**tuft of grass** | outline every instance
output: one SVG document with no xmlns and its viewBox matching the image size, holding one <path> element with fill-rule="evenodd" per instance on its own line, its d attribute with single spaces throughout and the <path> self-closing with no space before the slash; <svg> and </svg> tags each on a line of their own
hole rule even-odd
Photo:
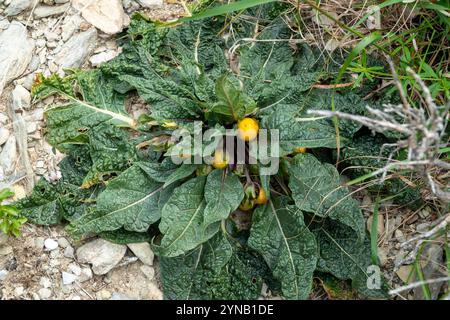
<svg viewBox="0 0 450 320">
<path fill-rule="evenodd" d="M 365 59 L 366 55 L 370 53 L 382 56 L 387 55 L 393 60 L 404 90 L 409 93 L 408 100 L 414 106 L 420 99 L 420 89 L 415 80 L 407 71 L 408 67 L 416 71 L 430 89 L 432 97 L 440 104 L 446 103 L 450 96 L 450 75 L 448 69 L 450 58 L 449 49 L 450 31 L 450 0 L 430 1 L 411 1 L 407 3 L 402 0 L 376 1 L 343 1 L 339 3 L 325 0 L 320 2 L 291 0 L 292 6 L 298 11 L 299 19 L 303 24 L 299 28 L 309 30 L 310 37 L 305 39 L 313 42 L 318 46 L 324 47 L 328 40 L 333 39 L 343 44 L 336 50 L 342 51 L 347 58 L 336 79 L 338 83 L 346 76 L 355 76 L 354 85 L 359 86 L 365 80 L 381 79 L 387 81 L 393 81 L 392 75 L 389 71 L 376 67 L 367 67 Z M 334 22 L 334 26 L 315 26 L 314 22 L 308 21 L 317 11 L 323 16 Z M 367 23 L 369 18 L 377 14 L 381 16 L 381 29 L 368 29 Z M 397 90 L 392 85 L 390 91 Z"/>
</svg>

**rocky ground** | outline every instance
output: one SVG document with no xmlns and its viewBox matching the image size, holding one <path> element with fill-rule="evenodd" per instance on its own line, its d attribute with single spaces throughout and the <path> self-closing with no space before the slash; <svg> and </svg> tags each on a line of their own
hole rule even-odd
<svg viewBox="0 0 450 320">
<path fill-rule="evenodd" d="M 377 224 L 378 254 L 381 270 L 390 288 L 395 289 L 415 282 L 419 280 L 414 276 L 415 272 L 414 259 L 411 259 L 411 247 L 403 246 L 407 241 L 421 234 L 426 232 L 435 225 L 438 217 L 429 206 L 423 206 L 414 211 L 394 204 L 388 201 L 379 205 L 379 212 Z M 443 247 L 445 240 L 441 237 L 427 243 L 423 248 L 423 253 L 417 260 L 421 267 L 425 279 L 433 279 L 446 276 Z M 370 234 L 372 228 L 374 207 L 374 202 L 370 195 L 363 192 L 361 200 L 363 212 L 367 220 L 367 228 Z M 399 295 L 395 295 L 394 298 L 399 299 L 424 299 L 422 288 L 419 286 L 411 290 L 402 291 Z M 430 285 L 430 292 L 433 299 L 436 299 L 443 288 L 445 281 Z"/>
<path fill-rule="evenodd" d="M 183 13 L 183 7 L 175 3 L 166 3 L 162 0 L 95 0 L 0 0 L 0 188 L 9 187 L 15 191 L 17 198 L 24 197 L 39 177 L 54 178 L 58 176 L 57 165 L 63 155 L 54 152 L 43 138 L 43 107 L 52 103 L 53 97 L 38 103 L 32 101 L 30 91 L 36 74 L 64 73 L 63 68 L 94 68 L 116 56 L 121 50 L 116 44 L 115 35 L 126 28 L 134 11 L 142 11 L 154 18 L 169 20 Z M 153 254 L 148 244 L 117 245 L 98 239 L 92 239 L 82 243 L 73 243 L 62 227 L 44 228 L 26 224 L 23 229 L 23 237 L 7 239 L 4 235 L 0 235 L 0 299 L 163 299 L 158 280 L 158 270 L 153 261 Z"/>
<path fill-rule="evenodd" d="M 94 68 L 116 56 L 121 50 L 115 40 L 115 35 L 127 27 L 132 13 L 137 10 L 146 12 L 150 17 L 169 20 L 183 13 L 183 7 L 174 1 L 152 0 L 39 0 L 0 0 L 0 189 L 7 187 L 14 189 L 17 198 L 24 197 L 39 177 L 58 178 L 57 164 L 63 156 L 54 151 L 43 138 L 43 107 L 52 103 L 53 97 L 41 102 L 32 101 L 30 91 L 36 74 L 64 73 L 63 68 Z M 26 224 L 23 229 L 23 237 L 7 239 L 4 235 L 0 235 L 0 299 L 162 299 L 162 294 L 158 280 L 158 267 L 148 244 L 131 245 L 127 246 L 111 244 L 103 240 L 91 239 L 81 243 L 74 243 L 65 233 L 63 227 L 44 228 Z M 389 204 L 381 206 L 378 224 L 379 253 L 383 271 L 391 287 L 395 288 L 413 280 L 407 278 L 414 266 L 403 261 L 407 253 L 401 249 L 401 243 L 418 233 L 427 231 L 437 218 L 430 208 L 424 207 L 414 213 Z M 444 269 L 442 258 L 442 246 L 432 243 L 425 252 L 422 264 L 426 277 L 439 277 Z M 369 195 L 362 195 L 362 206 L 368 219 L 369 230 L 373 211 L 373 202 Z M 402 298 L 421 298 L 421 289 L 402 293 Z M 432 288 L 432 294 L 437 295 L 443 283 Z"/>
<path fill-rule="evenodd" d="M 101 239 L 92 240 L 82 245 L 78 244 L 76 250 L 61 227 L 51 228 L 42 228 L 26 225 L 23 230 L 23 237 L 16 239 L 10 239 L 7 244 L 1 244 L 5 239 L 0 239 L 0 279 L 1 299 L 65 299 L 74 300 L 97 299 L 101 300 L 110 299 L 162 299 L 162 295 L 155 272 L 153 254 L 148 243 L 143 243 L 126 246 L 113 244 Z"/>
</svg>

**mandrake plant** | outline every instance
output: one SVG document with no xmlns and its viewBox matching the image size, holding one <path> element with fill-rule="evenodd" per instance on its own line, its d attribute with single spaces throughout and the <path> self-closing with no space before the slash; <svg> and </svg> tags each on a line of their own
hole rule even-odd
<svg viewBox="0 0 450 320">
<path fill-rule="evenodd" d="M 168 27 L 157 24 L 140 15 L 135 15 L 127 32 L 121 38 L 122 54 L 97 70 L 85 71 L 72 70 L 65 78 L 39 76 L 32 90 L 36 100 L 58 95 L 58 102 L 46 108 L 46 138 L 51 145 L 67 155 L 60 164 L 61 178 L 54 181 L 40 180 L 29 197 L 15 204 L 29 220 L 37 224 L 51 225 L 67 221 L 67 230 L 78 240 L 95 235 L 117 243 L 149 242 L 160 259 L 163 290 L 166 299 L 257 299 L 265 282 L 273 293 L 288 299 L 307 299 L 312 292 L 314 278 L 326 274 L 350 283 L 361 296 L 383 297 L 386 292 L 383 285 L 369 287 L 370 244 L 366 234 L 365 222 L 358 203 L 347 188 L 341 184 L 339 172 L 332 163 L 337 140 L 334 122 L 326 118 L 312 118 L 305 113 L 310 109 L 330 109 L 330 91 L 314 88 L 315 84 L 329 81 L 339 66 L 331 66 L 313 49 L 296 41 L 296 36 L 281 18 L 275 18 L 271 5 L 248 10 L 230 26 L 225 17 L 220 17 Z M 211 148 L 212 163 L 173 163 L 171 155 L 184 142 L 173 138 L 174 131 L 182 129 L 194 136 L 200 121 L 202 131 L 213 128 L 219 133 L 229 129 L 237 129 L 231 140 L 240 140 L 248 146 L 262 130 L 279 133 L 280 167 L 273 175 L 262 175 L 263 163 L 233 165 L 226 149 Z M 335 110 L 365 115 L 363 92 L 347 90 L 335 93 Z M 350 145 L 363 129 L 361 125 L 344 120 L 339 123 L 341 148 Z M 148 103 L 150 111 L 136 119 L 132 118 L 125 108 L 126 97 L 136 94 Z M 184 159 L 195 158 L 194 150 L 183 154 Z M 250 159 L 249 149 L 245 148 L 241 158 Z"/>
</svg>

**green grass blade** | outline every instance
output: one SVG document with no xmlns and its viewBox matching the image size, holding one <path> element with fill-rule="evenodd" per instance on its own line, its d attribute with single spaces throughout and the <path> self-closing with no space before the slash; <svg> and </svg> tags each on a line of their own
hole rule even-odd
<svg viewBox="0 0 450 320">
<path fill-rule="evenodd" d="M 414 265 L 417 277 L 419 282 L 420 280 L 423 293 L 423 294 L 426 300 L 431 300 L 431 293 L 429 287 L 427 283 L 424 283 L 426 280 L 424 276 L 422 268 L 420 262 L 424 248 L 426 246 L 422 245 L 416 257 Z"/>
<path fill-rule="evenodd" d="M 344 63 L 340 69 L 337 77 L 334 84 L 338 84 L 340 82 L 343 75 L 346 71 L 353 59 L 367 47 L 372 44 L 375 43 L 380 40 L 382 36 L 380 32 L 378 31 L 377 31 L 372 33 L 360 41 L 353 49 L 349 54 L 345 60 Z"/>
<path fill-rule="evenodd" d="M 275 0 L 240 0 L 242 1 L 237 1 L 227 4 L 218 6 L 198 12 L 193 15 L 189 17 L 184 17 L 178 20 L 179 21 L 184 22 L 202 19 L 232 13 L 232 12 L 244 10 L 252 7 L 277 1 Z"/>
<path fill-rule="evenodd" d="M 357 184 L 358 184 L 372 177 L 373 177 L 373 173 L 376 171 L 369 173 L 366 174 L 351 180 L 346 183 L 347 186 L 351 186 Z"/>
<path fill-rule="evenodd" d="M 380 200 L 379 195 L 376 199 L 374 206 L 374 210 L 372 219 L 371 234 L 371 255 L 372 263 L 375 265 L 379 265 L 378 252 L 378 232 L 377 227 L 378 225 L 379 207 Z"/>
<path fill-rule="evenodd" d="M 442 5 L 437 4 L 430 2 L 422 2 L 424 3 L 419 3 L 418 6 L 419 7 L 423 8 L 437 11 L 448 17 L 450 17 L 449 8 Z"/>
</svg>

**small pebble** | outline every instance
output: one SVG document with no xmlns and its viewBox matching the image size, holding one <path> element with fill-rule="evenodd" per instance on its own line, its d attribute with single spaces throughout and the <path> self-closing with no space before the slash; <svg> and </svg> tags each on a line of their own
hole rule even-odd
<svg viewBox="0 0 450 320">
<path fill-rule="evenodd" d="M 0 256 L 5 256 L 9 255 L 13 253 L 13 249 L 12 246 L 8 245 L 0 247 Z"/>
<path fill-rule="evenodd" d="M 430 216 L 430 209 L 427 207 L 426 206 L 423 210 L 419 211 L 419 216 L 423 219 L 425 219 Z"/>
<path fill-rule="evenodd" d="M 378 256 L 380 261 L 380 265 L 385 267 L 388 261 L 387 249 L 383 247 L 378 249 Z"/>
<path fill-rule="evenodd" d="M 40 38 L 41 39 L 36 40 L 36 46 L 40 48 L 44 47 L 46 45 L 46 41 L 44 39 Z"/>
<path fill-rule="evenodd" d="M 84 267 L 86 268 L 82 268 L 81 273 L 78 280 L 81 283 L 88 281 L 93 278 L 93 274 L 92 270 L 88 267 Z"/>
<path fill-rule="evenodd" d="M 409 265 L 407 266 L 401 266 L 397 271 L 396 273 L 399 278 L 405 283 L 410 283 L 414 281 L 414 266 Z"/>
<path fill-rule="evenodd" d="M 52 293 L 50 289 L 46 288 L 41 288 L 38 292 L 40 298 L 43 299 L 47 299 L 51 297 Z"/>
<path fill-rule="evenodd" d="M 129 249 L 135 254 L 135 256 L 139 258 L 144 264 L 149 265 L 153 265 L 154 254 L 151 249 L 150 244 L 146 242 L 143 242 L 139 243 L 132 243 L 128 244 Z"/>
<path fill-rule="evenodd" d="M 61 256 L 59 250 L 54 250 L 52 251 L 51 251 L 49 255 L 51 259 L 57 259 Z"/>
<path fill-rule="evenodd" d="M 16 287 L 14 290 L 15 295 L 17 296 L 21 296 L 23 295 L 25 291 L 23 286 L 18 286 L 20 287 Z"/>
<path fill-rule="evenodd" d="M 58 248 L 58 242 L 52 239 L 49 238 L 44 241 L 44 246 L 46 250 L 50 251 L 54 250 Z"/>
<path fill-rule="evenodd" d="M 48 288 L 51 287 L 52 284 L 50 279 L 47 277 L 42 277 L 40 280 L 39 284 L 44 288 Z"/>
<path fill-rule="evenodd" d="M 6 124 L 8 122 L 9 118 L 5 115 L 2 113 L 0 113 L 0 123 L 2 124 Z"/>
<path fill-rule="evenodd" d="M 70 265 L 69 263 L 68 269 L 70 272 L 78 276 L 81 275 L 82 271 L 81 267 L 79 266 L 75 263 L 71 263 Z"/>
<path fill-rule="evenodd" d="M 31 134 L 37 131 L 38 127 L 38 124 L 35 122 L 28 122 L 27 125 L 27 133 L 30 134 Z"/>
<path fill-rule="evenodd" d="M 72 289 L 72 285 L 66 285 L 62 284 L 61 287 L 61 291 L 65 294 L 69 294 L 71 293 L 73 288 Z"/>
<path fill-rule="evenodd" d="M 1 281 L 5 280 L 9 272 L 6 270 L 0 270 L 0 281 Z"/>
<path fill-rule="evenodd" d="M 424 222 L 426 223 L 421 223 L 416 226 L 416 230 L 419 232 L 425 232 L 429 230 L 430 228 L 430 223 L 428 222 Z"/>
<path fill-rule="evenodd" d="M 402 243 L 406 241 L 406 239 L 402 231 L 398 229 L 395 232 L 395 237 L 398 241 Z"/>
<path fill-rule="evenodd" d="M 65 272 L 62 272 L 62 281 L 64 285 L 67 285 L 71 284 L 77 280 L 77 276 L 73 274 Z"/>
<path fill-rule="evenodd" d="M 46 98 L 43 100 L 43 102 L 45 105 L 49 105 L 53 103 L 55 98 L 53 97 L 55 96 L 50 96 Z"/>
<path fill-rule="evenodd" d="M 58 39 L 58 34 L 57 34 L 54 32 L 46 31 L 45 30 L 44 35 L 48 42 L 49 41 L 54 41 Z"/>
<path fill-rule="evenodd" d="M 70 246 L 70 244 L 68 240 L 66 238 L 62 237 L 58 239 L 58 243 L 60 247 L 64 248 L 68 248 L 66 247 Z"/>
<path fill-rule="evenodd" d="M 70 246 L 69 246 L 67 247 L 66 247 L 64 251 L 64 255 L 65 257 L 70 259 L 74 259 L 74 248 Z"/>
<path fill-rule="evenodd" d="M 104 289 L 103 289 L 98 292 L 97 293 L 96 295 L 98 300 L 109 300 L 112 296 L 112 294 L 108 291 Z"/>
<path fill-rule="evenodd" d="M 51 267 L 56 267 L 60 266 L 61 262 L 57 259 L 51 259 L 49 263 Z"/>
<path fill-rule="evenodd" d="M 131 298 L 124 294 L 118 292 L 114 292 L 112 295 L 111 300 L 132 300 Z"/>
</svg>

